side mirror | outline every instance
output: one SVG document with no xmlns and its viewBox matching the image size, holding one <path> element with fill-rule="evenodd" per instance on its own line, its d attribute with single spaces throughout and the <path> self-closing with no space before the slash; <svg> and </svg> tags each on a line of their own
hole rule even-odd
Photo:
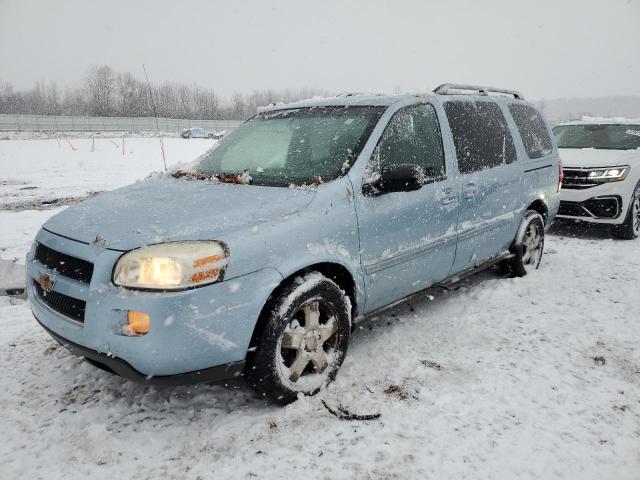
<svg viewBox="0 0 640 480">
<path fill-rule="evenodd" d="M 379 177 L 375 183 L 370 189 L 373 194 L 380 194 L 394 192 L 400 192 L 413 191 L 422 188 L 425 180 L 423 171 L 419 166 L 411 164 L 396 164 L 383 167 Z"/>
</svg>

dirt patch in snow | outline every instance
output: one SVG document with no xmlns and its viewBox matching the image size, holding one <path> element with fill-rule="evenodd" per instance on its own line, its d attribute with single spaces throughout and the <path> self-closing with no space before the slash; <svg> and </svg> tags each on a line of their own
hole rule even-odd
<svg viewBox="0 0 640 480">
<path fill-rule="evenodd" d="M 36 198 L 27 200 L 23 200 L 4 204 L 0 204 L 0 210 L 14 211 L 35 210 L 47 210 L 75 204 L 79 203 L 101 192 L 90 192 L 89 195 L 68 197 L 50 198 Z M 35 189 L 38 187 L 32 187 Z"/>
</svg>

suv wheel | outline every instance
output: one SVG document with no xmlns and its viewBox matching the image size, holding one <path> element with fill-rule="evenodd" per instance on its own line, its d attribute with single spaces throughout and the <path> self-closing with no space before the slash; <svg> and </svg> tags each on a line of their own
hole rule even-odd
<svg viewBox="0 0 640 480">
<path fill-rule="evenodd" d="M 623 224 L 614 226 L 612 234 L 617 238 L 630 240 L 637 238 L 640 234 L 640 182 L 639 182 L 633 193 L 627 215 Z"/>
<path fill-rule="evenodd" d="M 262 396 L 268 396 L 279 403 L 288 403 L 295 400 L 299 394 L 312 395 L 333 380 L 346 355 L 351 325 L 351 309 L 349 300 L 335 282 L 317 272 L 313 272 L 295 280 L 284 288 L 270 305 L 264 330 L 258 341 L 254 356 L 248 360 L 245 374 L 250 385 Z"/>
<path fill-rule="evenodd" d="M 544 247 L 544 219 L 539 213 L 533 210 L 527 210 L 523 220 L 510 249 L 511 252 L 514 256 L 510 259 L 502 263 L 503 269 L 508 271 L 514 275 L 520 277 L 525 275 L 529 272 L 538 268 L 541 261 Z"/>
</svg>

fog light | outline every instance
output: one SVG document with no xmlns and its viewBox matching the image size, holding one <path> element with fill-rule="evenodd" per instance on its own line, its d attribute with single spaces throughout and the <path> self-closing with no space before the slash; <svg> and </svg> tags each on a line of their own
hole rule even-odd
<svg viewBox="0 0 640 480">
<path fill-rule="evenodd" d="M 137 334 L 145 334 L 149 332 L 150 328 L 150 317 L 147 313 L 139 311 L 128 311 L 128 325 L 129 329 Z"/>
</svg>

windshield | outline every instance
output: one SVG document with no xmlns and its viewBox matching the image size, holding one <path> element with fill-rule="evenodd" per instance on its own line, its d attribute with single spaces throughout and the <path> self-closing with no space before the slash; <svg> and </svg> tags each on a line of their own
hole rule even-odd
<svg viewBox="0 0 640 480">
<path fill-rule="evenodd" d="M 210 175 L 236 174 L 248 171 L 252 184 L 274 186 L 298 185 L 325 182 L 339 177 L 351 166 L 383 112 L 385 107 L 310 107 L 305 108 L 268 112 L 258 115 L 222 138 L 214 148 L 205 154 L 197 168 L 198 172 Z"/>
<path fill-rule="evenodd" d="M 554 127 L 553 132 L 557 142 L 558 148 L 582 148 L 613 149 L 626 150 L 640 148 L 640 125 L 608 124 L 588 124 L 584 125 L 571 125 Z"/>
</svg>

